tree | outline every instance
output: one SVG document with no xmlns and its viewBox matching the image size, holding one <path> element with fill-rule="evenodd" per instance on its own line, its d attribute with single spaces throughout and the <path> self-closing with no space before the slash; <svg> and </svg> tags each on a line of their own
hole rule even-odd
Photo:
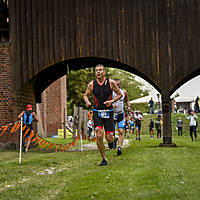
<svg viewBox="0 0 200 200">
<path fill-rule="evenodd" d="M 113 68 L 106 68 L 107 72 L 107 76 L 113 79 L 117 78 L 120 79 L 121 83 L 121 88 L 124 88 L 127 92 L 130 100 L 136 99 L 141 97 L 149 95 L 149 91 L 146 89 L 142 89 L 143 86 L 145 86 L 141 83 L 135 80 L 135 75 L 132 74 L 123 70 L 121 70 Z"/>
</svg>

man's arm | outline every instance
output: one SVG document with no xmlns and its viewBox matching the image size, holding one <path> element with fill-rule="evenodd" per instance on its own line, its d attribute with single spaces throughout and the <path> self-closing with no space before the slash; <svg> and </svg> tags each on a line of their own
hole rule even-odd
<svg viewBox="0 0 200 200">
<path fill-rule="evenodd" d="M 88 96 L 90 96 L 92 92 L 92 86 L 93 82 L 90 82 L 88 85 L 86 90 L 84 94 L 84 100 L 86 104 L 86 107 L 88 107 L 92 104 L 91 103 L 88 98 Z"/>
<path fill-rule="evenodd" d="M 103 103 L 106 104 L 108 107 L 112 105 L 111 104 L 119 100 L 122 96 L 122 94 L 120 90 L 117 86 L 114 80 L 110 79 L 111 90 L 115 92 L 116 94 L 116 95 L 112 100 L 108 100 Z"/>
<path fill-rule="evenodd" d="M 18 117 L 19 120 L 24 114 L 24 111 L 22 111 Z"/>
<path fill-rule="evenodd" d="M 125 101 L 129 111 L 132 112 L 133 111 L 131 106 L 130 103 L 126 89 L 125 91 L 124 89 Z"/>
<path fill-rule="evenodd" d="M 34 121 L 39 122 L 39 119 L 37 117 L 35 112 L 33 112 L 33 117 Z"/>
</svg>

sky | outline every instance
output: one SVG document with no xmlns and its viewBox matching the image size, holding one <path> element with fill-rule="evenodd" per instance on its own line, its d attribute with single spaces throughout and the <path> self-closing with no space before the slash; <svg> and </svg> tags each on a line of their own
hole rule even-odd
<svg viewBox="0 0 200 200">
<path fill-rule="evenodd" d="M 186 83 L 179 88 L 173 93 L 171 97 L 178 93 L 181 96 L 179 97 L 188 98 L 196 99 L 197 96 L 200 96 L 200 76 L 197 76 Z M 137 76 L 136 75 L 136 80 L 143 83 L 146 86 L 144 87 L 148 87 L 150 91 L 150 96 L 157 96 L 158 92 L 156 89 L 143 79 Z"/>
</svg>

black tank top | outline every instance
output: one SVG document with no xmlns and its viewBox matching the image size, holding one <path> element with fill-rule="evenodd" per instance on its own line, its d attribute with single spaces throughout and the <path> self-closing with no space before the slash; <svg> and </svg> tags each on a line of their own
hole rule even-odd
<svg viewBox="0 0 200 200">
<path fill-rule="evenodd" d="M 112 109 L 113 108 L 112 105 L 109 107 L 107 107 L 104 103 L 105 101 L 113 99 L 112 98 L 112 91 L 110 86 L 110 82 L 109 78 L 106 78 L 104 82 L 100 85 L 97 81 L 98 80 L 94 80 L 93 83 L 93 91 L 94 101 L 95 103 L 94 108 L 98 110 Z"/>
</svg>

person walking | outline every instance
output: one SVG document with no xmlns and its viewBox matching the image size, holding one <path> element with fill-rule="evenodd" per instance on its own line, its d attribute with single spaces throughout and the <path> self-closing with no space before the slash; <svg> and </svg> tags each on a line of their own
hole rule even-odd
<svg viewBox="0 0 200 200">
<path fill-rule="evenodd" d="M 177 121 L 178 135 L 178 136 L 182 136 L 182 133 L 183 121 L 180 116 Z"/>
<path fill-rule="evenodd" d="M 127 106 L 129 111 L 131 111 L 132 110 L 130 104 L 127 92 L 126 90 L 121 88 L 121 86 L 120 79 L 114 79 L 115 82 L 117 86 L 120 90 L 122 94 L 122 96 L 119 100 L 114 103 L 113 102 L 114 114 L 114 122 L 115 126 L 117 123 L 119 137 L 118 142 L 117 154 L 118 156 L 122 154 L 122 147 L 124 139 L 124 135 L 123 135 L 125 123 L 125 119 L 124 104 L 124 100 Z M 113 98 L 115 98 L 117 94 L 113 91 Z M 117 137 L 115 134 L 115 144 L 117 140 Z"/>
<path fill-rule="evenodd" d="M 189 120 L 190 124 L 190 135 L 192 142 L 194 140 L 193 135 L 193 133 L 194 131 L 195 141 L 197 141 L 196 126 L 197 128 L 197 118 L 199 118 L 195 115 L 194 111 L 191 111 L 191 112 L 190 116 L 188 113 L 187 118 Z"/>
<path fill-rule="evenodd" d="M 107 161 L 105 151 L 105 147 L 103 142 L 104 132 L 104 128 L 105 130 L 105 137 L 108 143 L 109 148 L 112 149 L 113 147 L 113 142 L 114 136 L 113 138 L 114 127 L 113 108 L 112 104 L 118 100 L 122 97 L 122 94 L 120 90 L 116 85 L 114 80 L 105 77 L 106 73 L 105 67 L 101 64 L 98 64 L 95 68 L 95 70 L 96 80 L 91 81 L 88 85 L 86 90 L 84 94 L 84 100 L 86 104 L 86 108 L 87 107 L 91 106 L 91 103 L 88 98 L 93 92 L 94 102 L 93 117 L 95 130 L 97 139 L 97 146 L 102 158 L 102 162 L 98 166 L 103 166 L 107 165 Z M 112 93 L 113 91 L 117 94 L 113 99 L 112 97 Z"/>
<path fill-rule="evenodd" d="M 24 148 L 24 152 L 27 153 L 30 145 L 30 139 L 29 141 L 30 134 L 33 130 L 32 123 L 34 121 L 39 122 L 38 118 L 37 117 L 35 112 L 33 112 L 32 107 L 33 106 L 29 104 L 26 106 L 26 110 L 21 112 L 18 117 L 19 121 L 20 120 L 22 116 L 23 118 L 23 124 L 27 126 L 26 127 L 23 132 L 24 133 L 28 130 L 29 130 L 27 134 L 25 136 Z"/>
</svg>

